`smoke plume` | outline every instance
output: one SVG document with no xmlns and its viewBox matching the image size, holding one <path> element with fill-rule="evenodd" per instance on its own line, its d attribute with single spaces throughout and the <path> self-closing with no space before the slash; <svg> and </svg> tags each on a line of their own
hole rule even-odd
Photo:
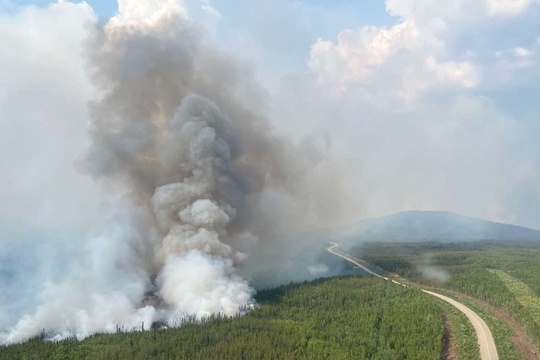
<svg viewBox="0 0 540 360">
<path fill-rule="evenodd" d="M 125 208 L 120 220 L 116 219 L 105 233 L 88 241 L 80 258 L 69 263 L 59 280 L 48 283 L 40 294 L 34 311 L 23 316 L 5 332 L 0 333 L 0 342 L 9 343 L 23 340 L 47 330 L 51 339 L 74 335 L 80 338 L 98 331 L 114 332 L 117 326 L 148 329 L 155 320 L 169 321 L 185 314 L 204 316 L 212 313 L 237 314 L 252 301 L 252 288 L 236 273 L 248 254 L 237 249 L 248 249 L 263 238 L 276 235 L 276 227 L 302 223 L 301 219 L 318 205 L 306 197 L 305 178 L 320 156 L 311 146 L 295 147 L 275 133 L 263 115 L 264 107 L 262 92 L 252 81 L 249 68 L 206 44 L 203 30 L 188 22 L 179 3 L 175 1 L 140 2 L 135 0 L 120 0 L 118 15 L 104 24 L 93 26 L 85 46 L 86 65 L 93 83 L 101 95 L 90 104 L 91 121 L 89 133 L 92 144 L 78 165 L 111 193 L 122 194 Z"/>
</svg>

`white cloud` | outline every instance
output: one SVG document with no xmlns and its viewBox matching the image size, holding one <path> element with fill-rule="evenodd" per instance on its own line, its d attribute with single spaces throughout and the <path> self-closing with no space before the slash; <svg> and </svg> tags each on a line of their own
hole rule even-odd
<svg viewBox="0 0 540 360">
<path fill-rule="evenodd" d="M 465 20 L 472 16 L 471 11 L 474 10 L 476 14 L 482 13 L 482 0 L 460 0 L 450 1 L 418 0 L 386 0 L 386 9 L 391 15 L 418 22 L 423 24 L 427 24 L 434 19 L 439 21 L 444 20 Z"/>
<path fill-rule="evenodd" d="M 107 28 L 115 27 L 125 25 L 150 26 L 154 26 L 159 23 L 161 19 L 169 19 L 175 22 L 175 18 L 178 14 L 191 21 L 200 23 L 206 30 L 210 32 L 215 31 L 218 23 L 222 17 L 221 13 L 212 5 L 211 0 L 118 0 L 118 13 L 108 21 Z"/>
<path fill-rule="evenodd" d="M 516 16 L 520 14 L 528 8 L 531 4 L 539 2 L 532 0 L 486 0 L 488 8 L 489 15 L 494 16 Z"/>
<path fill-rule="evenodd" d="M 419 21 L 427 25 L 434 20 L 453 21 L 473 21 L 483 17 L 513 17 L 521 14 L 531 5 L 538 2 L 535 0 L 456 0 L 452 1 L 430 0 L 386 0 L 386 9 L 390 14 L 407 19 Z"/>
<path fill-rule="evenodd" d="M 499 50 L 494 53 L 495 58 L 493 63 L 484 65 L 484 71 L 490 76 L 485 78 L 490 80 L 487 85 L 491 88 L 501 88 L 505 86 L 514 86 L 518 84 L 522 85 L 528 83 L 534 84 L 535 78 L 540 71 L 540 55 L 537 42 L 529 45 L 513 47 L 503 50 Z"/>
<path fill-rule="evenodd" d="M 412 22 L 405 21 L 390 28 L 364 27 L 356 31 L 348 29 L 339 34 L 337 44 L 320 39 L 312 46 L 308 65 L 311 70 L 318 75 L 320 84 L 328 84 L 337 83 L 340 89 L 344 89 L 347 82 L 359 81 L 369 76 L 392 55 L 400 50 L 412 50 L 419 46 L 418 30 Z"/>
<path fill-rule="evenodd" d="M 515 54 L 518 56 L 525 57 L 531 55 L 531 51 L 528 50 L 522 47 L 516 47 L 514 50 Z"/>
<path fill-rule="evenodd" d="M 158 21 L 162 17 L 173 16 L 179 13 L 185 14 L 185 9 L 181 0 L 146 0 L 142 1 L 138 0 L 118 0 L 118 14 L 113 18 L 108 21 L 111 26 L 116 26 L 119 24 L 141 23 L 146 23 L 150 25 Z"/>
<path fill-rule="evenodd" d="M 329 87 L 333 94 L 341 94 L 354 87 L 362 87 L 372 92 L 374 87 L 403 99 L 413 100 L 431 89 L 450 85 L 470 88 L 482 86 L 483 79 L 488 79 L 489 86 L 499 79 L 503 83 L 513 76 L 510 73 L 520 68 L 531 67 L 534 61 L 528 60 L 510 61 L 506 59 L 495 67 L 485 66 L 481 63 L 485 58 L 480 48 L 466 49 L 456 52 L 460 43 L 467 41 L 464 37 L 475 39 L 481 36 L 489 36 L 489 26 L 497 26 L 497 22 L 490 17 L 501 15 L 518 16 L 535 2 L 528 0 L 486 0 L 482 1 L 472 0 L 440 1 L 424 0 L 386 0 L 386 8 L 389 13 L 400 18 L 395 25 L 388 27 L 375 27 L 365 26 L 357 30 L 345 29 L 338 35 L 337 42 L 320 39 L 312 46 L 310 56 L 307 63 L 312 73 L 316 75 L 319 85 Z M 511 51 L 513 55 L 524 59 L 533 55 L 534 49 L 516 45 Z M 497 50 L 496 56 L 502 58 L 506 56 L 506 51 Z M 477 29 L 483 31 L 482 35 L 476 34 Z M 506 67 L 505 71 L 501 71 L 501 67 Z"/>
<path fill-rule="evenodd" d="M 211 5 L 211 1 L 209 0 L 201 0 L 201 6 L 203 10 L 204 10 L 218 19 L 222 17 L 222 15 L 216 8 Z"/>
<path fill-rule="evenodd" d="M 431 56 L 426 59 L 425 65 L 428 72 L 434 73 L 437 78 L 442 82 L 451 82 L 463 87 L 468 88 L 475 87 L 478 82 L 478 72 L 470 62 L 454 62 L 452 61 L 444 63 L 437 63 L 435 56 Z"/>
<path fill-rule="evenodd" d="M 434 86 L 451 84 L 468 88 L 476 86 L 480 78 L 475 66 L 471 61 L 460 62 L 452 61 L 438 62 L 432 53 L 444 53 L 444 46 L 429 34 L 423 35 L 424 30 L 420 29 L 411 21 L 405 21 L 388 28 L 366 27 L 353 31 L 348 29 L 339 34 L 337 43 L 320 39 L 312 47 L 308 64 L 311 71 L 316 74 L 320 85 L 327 86 L 337 93 L 345 93 L 349 84 L 359 83 L 364 86 L 381 88 L 402 98 L 413 99 L 422 91 Z M 393 81 L 384 80 L 390 73 L 394 74 Z"/>
<path fill-rule="evenodd" d="M 386 0 L 387 11 L 399 18 L 393 26 L 385 27 L 364 26 L 356 30 L 346 29 L 339 32 L 336 41 L 321 39 L 313 44 L 307 64 L 313 76 L 291 80 L 282 104 L 292 101 L 296 104 L 280 105 L 283 112 L 276 116 L 296 131 L 324 127 L 332 140 L 334 164 L 345 180 L 344 188 L 364 206 L 360 206 L 367 216 L 377 216 L 406 209 L 449 210 L 500 221 L 514 221 L 527 226 L 540 227 L 531 212 L 540 213 L 540 202 L 522 201 L 538 188 L 540 168 L 540 155 L 533 139 L 538 133 L 538 126 L 520 117 L 521 105 L 540 110 L 532 101 L 513 99 L 512 105 L 500 100 L 509 92 L 526 94 L 526 99 L 532 99 L 537 88 L 534 84 L 540 73 L 536 35 L 531 45 L 530 26 L 535 13 L 527 13 L 524 8 L 516 15 L 490 14 L 487 1 L 458 0 L 453 2 L 425 0 Z M 502 24 L 513 29 L 511 37 L 501 33 Z"/>
</svg>

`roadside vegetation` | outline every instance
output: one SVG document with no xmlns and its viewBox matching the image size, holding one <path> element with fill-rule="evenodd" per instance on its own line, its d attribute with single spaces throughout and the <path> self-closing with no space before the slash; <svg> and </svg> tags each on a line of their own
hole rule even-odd
<svg viewBox="0 0 540 360">
<path fill-rule="evenodd" d="M 496 344 L 498 354 L 500 359 L 511 360 L 518 360 L 522 359 L 520 351 L 514 343 L 512 337 L 514 333 L 510 326 L 503 320 L 497 319 L 493 313 L 485 306 L 464 296 L 460 296 L 450 291 L 438 291 L 438 292 L 454 299 L 465 305 L 475 312 L 484 320 L 491 331 Z M 470 325 L 470 322 L 467 318 L 467 321 Z"/>
<path fill-rule="evenodd" d="M 83 359 L 87 360 L 208 359 L 281 359 L 346 359 L 401 360 L 409 359 L 440 360 L 442 348 L 444 329 L 440 304 L 430 296 L 416 289 L 405 288 L 376 278 L 343 277 L 320 280 L 260 291 L 257 296 L 260 306 L 243 316 L 233 318 L 218 316 L 209 317 L 200 322 L 188 319 L 179 328 L 155 329 L 151 331 L 96 335 L 81 341 L 70 339 L 58 342 L 49 342 L 39 338 L 20 344 L 0 348 L 0 360 L 52 360 Z M 456 320 L 459 324 L 459 315 L 451 314 Z M 462 340 L 464 350 L 468 345 L 466 340 Z"/>
<path fill-rule="evenodd" d="M 455 292 L 466 294 L 503 311 L 522 325 L 538 348 L 540 344 L 540 275 L 540 244 L 529 242 L 506 243 L 491 241 L 469 242 L 447 243 L 438 242 L 426 243 L 387 243 L 369 244 L 351 251 L 357 256 L 382 268 L 419 284 L 454 291 L 449 294 L 455 296 Z M 497 345 L 506 356 L 499 354 L 501 359 L 512 359 L 516 351 L 508 344 L 512 336 L 512 329 L 489 313 L 488 309 L 468 300 L 466 304 L 478 312 L 492 329 Z"/>
<path fill-rule="evenodd" d="M 474 328 L 466 316 L 462 312 L 452 305 L 442 300 L 434 299 L 439 305 L 450 322 L 451 324 L 451 330 L 453 333 L 455 342 L 454 347 L 455 354 L 459 360 L 480 360 L 480 353 L 476 334 Z"/>
</svg>

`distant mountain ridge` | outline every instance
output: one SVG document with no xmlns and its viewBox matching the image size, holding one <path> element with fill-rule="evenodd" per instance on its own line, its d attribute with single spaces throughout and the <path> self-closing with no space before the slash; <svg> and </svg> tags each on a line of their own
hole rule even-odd
<svg viewBox="0 0 540 360">
<path fill-rule="evenodd" d="M 362 220 L 348 227 L 347 231 L 351 237 L 358 240 L 399 241 L 444 240 L 525 240 L 540 239 L 540 231 L 524 227 L 478 219 L 450 212 L 436 211 L 406 211 L 378 218 Z"/>
</svg>

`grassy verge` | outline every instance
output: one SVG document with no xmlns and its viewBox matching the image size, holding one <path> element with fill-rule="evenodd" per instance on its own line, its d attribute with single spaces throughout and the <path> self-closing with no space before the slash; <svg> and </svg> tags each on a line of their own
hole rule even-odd
<svg viewBox="0 0 540 360">
<path fill-rule="evenodd" d="M 436 291 L 454 299 L 465 305 L 475 312 L 485 321 L 492 333 L 497 349 L 498 354 L 500 359 L 509 360 L 518 360 L 522 359 L 520 351 L 515 344 L 512 338 L 514 332 L 510 326 L 503 320 L 497 319 L 491 311 L 485 306 L 479 304 L 471 299 L 457 295 L 452 292 L 441 290 Z M 467 322 L 470 323 L 467 318 Z"/>
<path fill-rule="evenodd" d="M 472 325 L 466 316 L 456 308 L 450 304 L 440 299 L 439 304 L 442 310 L 451 322 L 451 326 L 456 342 L 456 354 L 460 360 L 480 360 L 480 354 L 476 334 Z"/>
</svg>

